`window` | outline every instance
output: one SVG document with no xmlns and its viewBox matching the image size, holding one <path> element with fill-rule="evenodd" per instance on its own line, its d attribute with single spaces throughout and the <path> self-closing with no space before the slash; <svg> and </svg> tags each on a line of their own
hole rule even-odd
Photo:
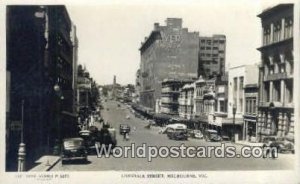
<svg viewBox="0 0 300 184">
<path fill-rule="evenodd" d="M 273 42 L 277 42 L 281 40 L 281 22 L 279 21 L 275 23 L 274 28 L 273 38 Z"/>
<path fill-rule="evenodd" d="M 287 39 L 292 37 L 293 35 L 293 18 L 291 17 L 289 17 L 285 19 L 285 23 L 284 34 L 284 38 Z"/>
<path fill-rule="evenodd" d="M 225 101 L 221 100 L 223 101 L 220 101 L 220 112 L 225 112 Z"/>
<path fill-rule="evenodd" d="M 270 25 L 268 25 L 264 27 L 263 30 L 263 45 L 271 44 L 270 43 L 270 31 L 271 33 L 270 29 Z"/>
<path fill-rule="evenodd" d="M 239 81 L 240 79 L 240 84 L 239 89 L 242 90 L 243 90 L 244 86 L 244 77 L 240 77 Z"/>
<path fill-rule="evenodd" d="M 211 50 L 211 47 L 206 47 L 206 50 Z"/>
</svg>

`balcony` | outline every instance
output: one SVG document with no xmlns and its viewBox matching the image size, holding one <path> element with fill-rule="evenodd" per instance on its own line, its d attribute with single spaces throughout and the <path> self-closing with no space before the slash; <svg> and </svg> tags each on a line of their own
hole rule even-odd
<svg viewBox="0 0 300 184">
<path fill-rule="evenodd" d="M 161 92 L 164 93 L 178 93 L 179 95 L 180 92 L 176 90 L 174 90 L 171 88 L 162 88 Z"/>
<path fill-rule="evenodd" d="M 168 98 L 162 98 L 161 101 L 162 103 L 171 104 L 178 104 L 178 102 L 179 101 Z"/>
<path fill-rule="evenodd" d="M 270 74 L 266 76 L 264 76 L 264 81 L 274 81 L 284 79 L 292 78 L 293 76 L 292 74 L 282 73 L 277 73 L 275 74 Z"/>
</svg>

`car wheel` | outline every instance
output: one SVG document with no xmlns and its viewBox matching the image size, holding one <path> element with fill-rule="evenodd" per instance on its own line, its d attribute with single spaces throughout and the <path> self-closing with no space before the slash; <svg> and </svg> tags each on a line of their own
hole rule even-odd
<svg viewBox="0 0 300 184">
<path fill-rule="evenodd" d="M 61 162 L 62 165 L 65 165 L 66 163 L 65 159 L 64 161 L 63 159 Z"/>
<path fill-rule="evenodd" d="M 293 150 L 290 152 L 293 154 L 296 152 Z"/>
</svg>

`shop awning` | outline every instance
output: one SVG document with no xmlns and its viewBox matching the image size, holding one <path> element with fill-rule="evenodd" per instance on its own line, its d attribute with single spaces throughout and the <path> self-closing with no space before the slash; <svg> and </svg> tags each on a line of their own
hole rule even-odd
<svg viewBox="0 0 300 184">
<path fill-rule="evenodd" d="M 224 118 L 222 121 L 222 125 L 233 125 L 233 118 Z M 243 125 L 243 119 L 241 118 L 235 118 L 235 125 Z"/>
</svg>

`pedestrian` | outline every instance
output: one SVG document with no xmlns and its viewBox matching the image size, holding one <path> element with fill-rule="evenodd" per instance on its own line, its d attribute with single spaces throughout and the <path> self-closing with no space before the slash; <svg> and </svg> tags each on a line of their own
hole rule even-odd
<svg viewBox="0 0 300 184">
<path fill-rule="evenodd" d="M 125 136 L 126 134 L 125 138 L 126 136 L 126 141 L 130 140 L 129 139 L 129 134 L 126 132 Z"/>
<path fill-rule="evenodd" d="M 134 133 L 136 131 L 136 127 L 134 125 L 133 129 Z"/>
</svg>

